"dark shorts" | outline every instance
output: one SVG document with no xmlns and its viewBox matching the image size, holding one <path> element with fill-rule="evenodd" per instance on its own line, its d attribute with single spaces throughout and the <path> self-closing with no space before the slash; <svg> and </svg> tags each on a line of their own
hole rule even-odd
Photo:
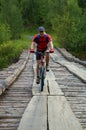
<svg viewBox="0 0 86 130">
<path fill-rule="evenodd" d="M 45 53 L 46 49 L 45 51 L 37 51 L 36 54 L 36 60 L 40 60 L 41 58 L 41 54 L 37 53 L 40 52 Z"/>
</svg>

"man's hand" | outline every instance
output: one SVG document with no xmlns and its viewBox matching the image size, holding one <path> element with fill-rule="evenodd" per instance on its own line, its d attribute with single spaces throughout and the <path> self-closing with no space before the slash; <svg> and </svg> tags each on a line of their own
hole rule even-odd
<svg viewBox="0 0 86 130">
<path fill-rule="evenodd" d="M 52 47 L 50 50 L 50 53 L 54 53 L 54 49 Z"/>
<path fill-rule="evenodd" d="M 34 49 L 30 49 L 30 53 L 34 53 Z"/>
</svg>

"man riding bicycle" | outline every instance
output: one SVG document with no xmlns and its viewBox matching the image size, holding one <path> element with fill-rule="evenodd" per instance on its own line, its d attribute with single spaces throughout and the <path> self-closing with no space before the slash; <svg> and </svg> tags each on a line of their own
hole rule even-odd
<svg viewBox="0 0 86 130">
<path fill-rule="evenodd" d="M 51 36 L 45 32 L 45 28 L 41 26 L 41 27 L 38 28 L 38 32 L 40 32 L 33 37 L 30 51 L 32 53 L 34 53 L 34 46 L 36 46 L 36 50 L 37 52 L 41 52 L 45 53 L 46 51 L 45 57 L 46 55 L 46 71 L 49 71 L 49 61 L 50 57 L 49 56 L 49 52 L 52 53 L 54 52 L 52 40 Z M 39 63 L 41 56 L 39 53 L 36 53 L 36 58 L 37 62 L 36 71 L 37 77 L 36 82 L 38 85 L 40 80 L 39 77 L 39 70 L 38 72 L 39 68 Z"/>
</svg>

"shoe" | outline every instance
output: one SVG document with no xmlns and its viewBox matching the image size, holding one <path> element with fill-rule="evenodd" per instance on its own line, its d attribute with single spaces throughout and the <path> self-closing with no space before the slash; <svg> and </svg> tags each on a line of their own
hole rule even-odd
<svg viewBox="0 0 86 130">
<path fill-rule="evenodd" d="M 38 85 L 40 83 L 40 79 L 38 75 L 37 77 L 36 82 Z"/>
<path fill-rule="evenodd" d="M 46 65 L 46 71 L 49 71 L 50 70 L 49 65 Z"/>
</svg>

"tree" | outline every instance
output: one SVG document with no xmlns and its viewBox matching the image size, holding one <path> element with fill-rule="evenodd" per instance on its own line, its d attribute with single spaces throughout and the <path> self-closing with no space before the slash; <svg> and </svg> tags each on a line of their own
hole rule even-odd
<svg viewBox="0 0 86 130">
<path fill-rule="evenodd" d="M 11 36 L 11 34 L 10 30 L 9 25 L 4 24 L 0 22 L 0 44 L 2 44 L 2 43 L 7 41 L 10 40 Z"/>
<path fill-rule="evenodd" d="M 78 5 L 82 8 L 86 8 L 86 0 L 78 0 Z"/>
<path fill-rule="evenodd" d="M 21 13 L 17 5 L 18 3 L 17 2 L 19 1 L 15 0 L 16 1 L 12 0 L 1 0 L 1 8 L 2 20 L 4 23 L 9 25 L 12 35 L 12 38 L 19 38 L 22 31 L 22 18 Z"/>
</svg>

